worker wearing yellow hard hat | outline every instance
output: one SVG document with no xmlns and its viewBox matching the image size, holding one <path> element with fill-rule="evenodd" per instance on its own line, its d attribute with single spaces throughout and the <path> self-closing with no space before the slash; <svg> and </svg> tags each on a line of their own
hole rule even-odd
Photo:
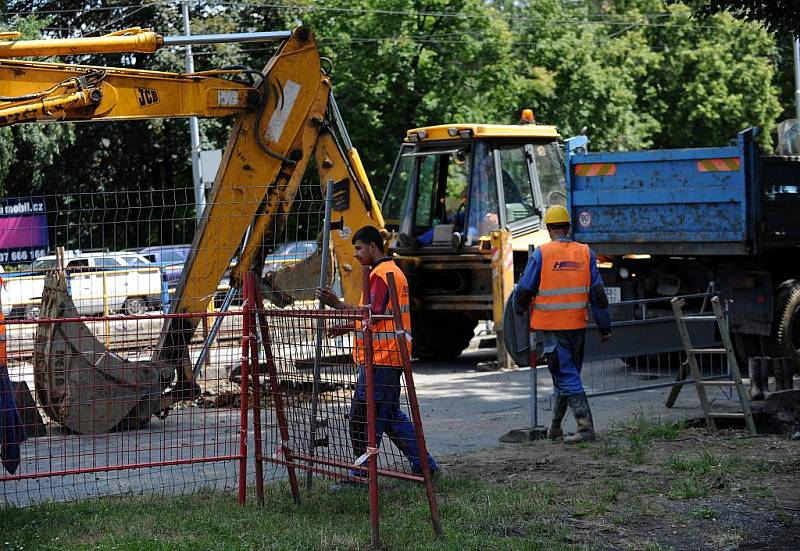
<svg viewBox="0 0 800 551">
<path fill-rule="evenodd" d="M 546 210 L 544 220 L 545 225 L 564 224 L 571 224 L 570 216 L 566 208 L 560 205 L 553 205 Z"/>
<path fill-rule="evenodd" d="M 552 241 L 534 251 L 514 292 L 514 307 L 517 314 L 523 314 L 531 308 L 530 329 L 535 332 L 537 356 L 544 355 L 553 379 L 555 394 L 553 417 L 548 433 L 549 438 L 555 440 L 564 437 L 561 423 L 569 406 L 573 411 L 577 426 L 577 433 L 563 439 L 567 443 L 589 441 L 595 438 L 592 416 L 580 376 L 583 359 L 588 310 L 591 305 L 603 341 L 607 341 L 611 334 L 611 319 L 608 301 L 598 268 L 595 253 L 586 245 L 572 241 L 569 236 L 571 225 L 570 213 L 563 205 L 552 205 L 546 211 L 543 219 Z"/>
</svg>

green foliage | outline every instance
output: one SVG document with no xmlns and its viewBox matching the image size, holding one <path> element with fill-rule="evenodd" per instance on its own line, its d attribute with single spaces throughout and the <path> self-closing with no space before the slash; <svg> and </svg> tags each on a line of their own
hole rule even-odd
<svg viewBox="0 0 800 551">
<path fill-rule="evenodd" d="M 565 137 L 587 127 L 594 150 L 723 145 L 748 125 L 764 126 L 764 147 L 771 148 L 770 131 L 779 115 L 790 113 L 791 79 L 787 48 L 760 24 L 735 19 L 728 13 L 693 17 L 698 2 L 661 0 L 570 1 L 534 0 L 486 2 L 482 0 L 295 0 L 277 4 L 246 0 L 235 3 L 191 2 L 191 25 L 194 34 L 289 29 L 301 21 L 315 32 L 322 54 L 332 59 L 334 89 L 341 110 L 379 198 L 386 183 L 400 142 L 409 128 L 455 121 L 515 123 L 522 107 L 533 107 L 540 122 L 558 126 Z M 109 124 L 37 125 L 0 130 L 0 181 L 4 195 L 49 194 L 128 190 L 153 193 L 192 187 L 187 121 L 171 120 Z M 125 0 L 87 0 L 79 10 L 66 1 L 13 0 L 5 2 L 6 12 L 25 12 L 7 20 L 6 28 L 22 30 L 26 37 L 95 35 L 135 25 L 149 27 L 165 35 L 183 34 L 179 3 L 148 2 L 137 6 Z M 182 219 L 168 226 L 143 222 L 101 232 L 107 247 L 190 241 L 194 230 L 191 202 L 170 214 Z M 241 65 L 262 69 L 274 50 L 275 45 L 225 45 L 195 47 L 196 70 Z M 175 48 L 148 55 L 78 56 L 64 61 L 145 69 L 182 71 L 185 51 Z M 230 120 L 202 120 L 203 149 L 225 146 Z M 133 204 L 131 208 L 147 209 L 147 201 Z"/>
<path fill-rule="evenodd" d="M 752 125 L 764 126 L 769 133 L 781 111 L 772 60 L 776 54 L 774 38 L 760 26 L 735 20 L 728 14 L 715 15 L 705 20 L 693 19 L 691 10 L 683 3 L 668 4 L 662 0 L 630 0 L 599 4 L 590 3 L 565 4 L 556 0 L 530 0 L 523 15 L 539 14 L 544 24 L 532 19 L 519 52 L 537 65 L 537 74 L 546 74 L 553 87 L 542 87 L 542 80 L 531 85 L 521 101 L 535 104 L 545 122 L 557 124 L 565 135 L 573 134 L 587 125 L 594 150 L 708 146 L 726 144 L 739 130 Z M 546 23 L 556 20 L 574 23 L 557 26 Z M 764 145 L 769 149 L 771 145 L 768 134 Z"/>
<path fill-rule="evenodd" d="M 29 126 L 7 127 L 0 129 L 0 197 L 10 194 L 15 195 L 35 194 L 43 192 L 46 167 L 51 164 L 74 139 L 74 132 L 71 127 L 56 125 L 27 125 Z M 13 26 L 3 25 L 2 30 L 14 30 L 20 32 L 22 39 L 36 39 L 42 37 L 42 29 L 48 24 L 48 20 L 35 17 L 28 17 L 20 20 L 18 24 Z M 24 182 L 24 187 L 15 185 L 15 182 Z"/>
<path fill-rule="evenodd" d="M 430 0 L 423 2 L 408 0 L 336 0 L 326 4 L 326 9 L 314 9 L 315 2 L 300 2 L 302 19 L 316 33 L 323 54 L 332 58 L 334 90 L 351 134 L 379 193 L 385 185 L 399 145 L 409 128 L 457 121 L 516 122 L 517 111 L 516 98 L 522 87 L 511 45 L 514 38 L 506 22 L 492 6 L 478 0 Z"/>
<path fill-rule="evenodd" d="M 795 0 L 702 0 L 698 11 L 702 14 L 710 14 L 727 11 L 747 20 L 762 22 L 767 26 L 775 31 L 800 36 L 800 4 Z"/>
</svg>

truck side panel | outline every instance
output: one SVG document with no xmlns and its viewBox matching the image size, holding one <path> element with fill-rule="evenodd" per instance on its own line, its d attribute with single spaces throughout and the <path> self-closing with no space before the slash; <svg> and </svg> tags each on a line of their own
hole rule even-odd
<svg viewBox="0 0 800 551">
<path fill-rule="evenodd" d="M 752 130 L 740 133 L 737 145 L 729 147 L 608 153 L 577 153 L 568 143 L 566 159 L 568 203 L 574 222 L 573 232 L 577 240 L 590 244 L 600 254 L 663 254 L 668 255 L 703 254 L 751 254 L 755 249 L 752 226 L 756 211 L 750 197 L 753 175 L 748 175 L 752 153 Z"/>
</svg>

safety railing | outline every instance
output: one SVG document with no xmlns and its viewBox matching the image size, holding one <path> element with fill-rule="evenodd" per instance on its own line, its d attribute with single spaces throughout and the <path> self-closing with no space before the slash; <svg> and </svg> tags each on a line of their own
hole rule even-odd
<svg viewBox="0 0 800 551">
<path fill-rule="evenodd" d="M 225 491 L 237 488 L 238 466 L 247 462 L 246 448 L 241 441 L 241 386 L 230 379 L 231 366 L 239 360 L 243 313 L 202 313 L 187 315 L 152 314 L 137 316 L 19 320 L 5 320 L 8 350 L 7 371 L 26 440 L 18 442 L 18 464 L 6 464 L 7 470 L 0 470 L 1 503 L 26 506 L 45 501 L 68 501 L 111 495 L 149 493 L 172 495 L 207 489 Z M 211 361 L 198 380 L 199 390 L 184 400 L 167 397 L 176 372 L 153 360 L 154 345 L 165 320 L 172 317 L 222 317 L 227 331 L 240 334 L 236 342 L 218 341 L 212 345 Z M 189 356 L 197 355 L 203 340 L 197 337 L 188 344 Z M 162 400 L 166 406 L 160 410 L 151 403 Z M 109 350 L 103 343 L 108 341 L 114 344 Z"/>
<path fill-rule="evenodd" d="M 378 476 L 420 483 L 425 486 L 434 530 L 437 535 L 441 534 L 432 476 L 438 467 L 428 454 L 411 369 L 408 342 L 399 314 L 400 310 L 394 279 L 389 278 L 390 302 L 396 315 L 376 315 L 367 307 L 351 311 L 308 309 L 265 309 L 254 275 L 249 274 L 245 284 L 244 318 L 246 341 L 243 345 L 241 376 L 252 388 L 256 481 L 256 491 L 259 502 L 264 502 L 264 482 L 287 480 L 295 502 L 302 498 L 303 488 L 310 489 L 315 476 L 339 482 L 368 485 L 372 546 L 379 546 Z M 374 365 L 373 358 L 385 358 L 394 354 L 393 367 Z M 368 293 L 369 279 L 367 268 L 364 285 Z"/>
<path fill-rule="evenodd" d="M 601 342 L 596 324 L 592 323 L 587 327 L 581 378 L 588 397 L 595 398 L 638 392 L 655 391 L 693 383 L 691 379 L 678 380 L 685 354 L 670 303 L 674 297 L 630 300 L 610 304 L 612 319 L 612 338 L 607 342 Z M 720 338 L 713 318 L 709 316 L 711 298 L 715 293 L 710 289 L 705 293 L 681 295 L 694 309 L 700 320 L 687 325 L 696 348 L 719 346 Z M 548 410 L 552 408 L 553 396 L 547 366 L 539 365 L 537 369 L 531 371 L 531 421 L 533 426 L 538 425 L 540 409 Z M 730 376 L 726 358 L 709 356 L 703 359 L 702 371 L 705 379 L 723 379 Z M 539 394 L 541 390 L 547 398 L 541 403 Z M 732 395 L 723 392 L 722 398 L 732 399 Z M 543 358 L 538 358 L 539 363 L 543 365 Z"/>
</svg>

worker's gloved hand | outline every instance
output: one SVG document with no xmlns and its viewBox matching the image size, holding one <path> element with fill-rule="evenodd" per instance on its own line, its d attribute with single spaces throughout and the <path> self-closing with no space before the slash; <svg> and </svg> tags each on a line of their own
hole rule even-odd
<svg viewBox="0 0 800 551">
<path fill-rule="evenodd" d="M 513 299 L 514 310 L 517 315 L 523 315 L 527 312 L 534 294 L 528 290 L 518 286 L 514 291 L 514 301 Z"/>
<path fill-rule="evenodd" d="M 611 330 L 609 329 L 606 330 L 600 329 L 600 338 L 601 342 L 607 342 L 610 340 L 611 336 Z"/>
</svg>

